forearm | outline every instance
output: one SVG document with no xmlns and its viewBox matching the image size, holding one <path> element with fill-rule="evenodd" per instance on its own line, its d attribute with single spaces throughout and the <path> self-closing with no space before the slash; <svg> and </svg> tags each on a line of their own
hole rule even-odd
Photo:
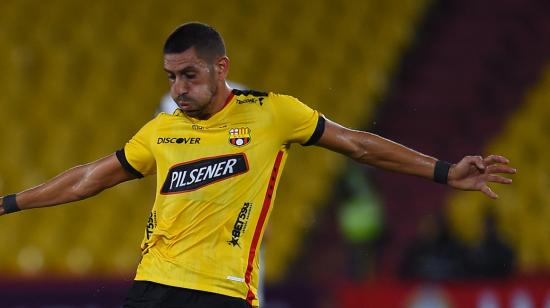
<svg viewBox="0 0 550 308">
<path fill-rule="evenodd" d="M 349 155 L 357 161 L 387 170 L 407 174 L 418 176 L 428 179 L 433 179 L 435 163 L 437 159 L 423 154 L 397 143 L 374 134 L 366 132 L 355 131 L 354 134 L 359 134 L 353 139 L 358 143 L 355 148 L 359 149 Z"/>
<path fill-rule="evenodd" d="M 88 164 L 75 167 L 38 186 L 24 191 L 16 195 L 16 202 L 19 209 L 27 209 L 51 206 L 81 200 L 95 195 L 105 189 L 121 183 L 135 178 L 135 176 L 128 172 L 123 168 L 114 154 Z M 0 215 L 5 213 L 2 199 L 0 202 Z"/>
<path fill-rule="evenodd" d="M 87 165 L 78 166 L 68 170 L 46 182 L 32 188 L 16 194 L 16 199 L 18 207 L 22 210 L 27 209 L 51 206 L 81 200 L 94 195 L 100 192 L 102 188 L 98 183 L 94 184 L 93 181 L 89 181 L 90 175 L 90 171 Z M 0 213 L 4 214 L 3 205 L 0 209 Z"/>
<path fill-rule="evenodd" d="M 343 154 L 359 162 L 387 170 L 407 174 L 418 176 L 431 180 L 434 176 L 434 169 L 437 159 L 423 154 L 380 136 L 368 132 L 349 129 L 327 119 L 324 133 L 320 139 L 318 145 Z"/>
</svg>

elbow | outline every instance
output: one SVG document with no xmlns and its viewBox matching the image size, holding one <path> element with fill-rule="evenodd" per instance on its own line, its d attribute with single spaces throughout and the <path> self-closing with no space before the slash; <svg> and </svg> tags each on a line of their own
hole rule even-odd
<svg viewBox="0 0 550 308">
<path fill-rule="evenodd" d="M 71 191 L 72 199 L 75 201 L 82 200 L 93 196 L 97 194 L 99 192 L 96 192 L 92 189 L 87 188 L 83 189 L 82 187 L 74 186 Z"/>
<path fill-rule="evenodd" d="M 102 191 L 104 189 L 100 183 L 89 180 L 84 180 L 80 183 L 78 183 L 72 187 L 72 193 L 73 197 L 77 200 L 82 200 L 96 195 Z"/>
<path fill-rule="evenodd" d="M 82 166 L 83 170 L 79 176 L 79 178 L 70 188 L 70 193 L 73 200 L 82 200 L 93 196 L 97 194 L 103 190 L 101 183 L 93 179 L 93 171 L 90 167 Z"/>
<path fill-rule="evenodd" d="M 365 163 L 367 160 L 368 155 L 367 151 L 362 150 L 359 150 L 351 152 L 347 156 L 350 158 L 356 161 L 356 162 Z"/>
<path fill-rule="evenodd" d="M 93 196 L 98 193 L 96 192 L 95 192 L 92 186 L 87 183 L 83 183 L 79 182 L 74 184 L 71 188 L 70 193 L 72 201 L 76 201 L 85 199 Z"/>
<path fill-rule="evenodd" d="M 372 157 L 369 152 L 365 151 L 367 150 L 362 150 L 360 151 L 356 151 L 352 153 L 349 155 L 348 156 L 355 161 L 360 162 L 358 163 L 368 164 L 371 162 L 372 158 Z"/>
<path fill-rule="evenodd" d="M 360 163 L 369 164 L 372 159 L 372 153 L 365 148 L 367 147 L 362 144 L 359 144 L 354 147 L 353 151 L 351 151 L 346 155 L 355 161 L 359 162 Z"/>
</svg>

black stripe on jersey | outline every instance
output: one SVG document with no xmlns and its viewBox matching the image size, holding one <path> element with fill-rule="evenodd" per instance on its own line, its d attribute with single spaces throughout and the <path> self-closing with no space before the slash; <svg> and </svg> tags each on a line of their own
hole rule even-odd
<svg viewBox="0 0 550 308">
<path fill-rule="evenodd" d="M 308 141 L 304 144 L 303 143 L 304 146 L 308 146 L 316 144 L 319 140 L 323 134 L 325 129 L 325 119 L 324 117 L 320 115 L 314 132 Z"/>
<path fill-rule="evenodd" d="M 138 178 L 142 178 L 144 177 L 140 172 L 130 165 L 125 155 L 124 149 L 119 149 L 121 150 L 116 151 L 116 156 L 123 168 L 130 173 L 134 175 Z"/>
<path fill-rule="evenodd" d="M 267 97 L 268 95 L 268 93 L 254 90 L 245 90 L 233 89 L 232 92 L 235 95 L 242 95 L 246 96 L 250 95 L 258 97 Z"/>
</svg>

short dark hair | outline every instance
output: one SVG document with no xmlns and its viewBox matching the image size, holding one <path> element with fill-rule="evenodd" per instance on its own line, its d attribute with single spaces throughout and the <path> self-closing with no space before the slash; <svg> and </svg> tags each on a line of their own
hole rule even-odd
<svg viewBox="0 0 550 308">
<path fill-rule="evenodd" d="M 198 56 L 206 60 L 212 60 L 216 57 L 223 56 L 226 54 L 224 42 L 220 34 L 212 27 L 203 23 L 192 22 L 181 25 L 172 32 L 167 39 L 164 45 L 164 54 L 181 53 L 194 46 Z"/>
</svg>

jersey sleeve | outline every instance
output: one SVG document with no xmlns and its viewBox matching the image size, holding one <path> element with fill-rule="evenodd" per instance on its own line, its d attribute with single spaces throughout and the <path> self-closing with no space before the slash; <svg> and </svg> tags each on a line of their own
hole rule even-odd
<svg viewBox="0 0 550 308">
<path fill-rule="evenodd" d="M 156 161 L 152 151 L 151 150 L 151 143 L 153 124 L 153 120 L 140 129 L 125 145 L 124 148 L 116 152 L 116 156 L 123 167 L 129 172 L 135 175 L 139 178 L 156 173 Z"/>
<path fill-rule="evenodd" d="M 274 107 L 277 111 L 278 119 L 278 123 L 284 139 L 287 143 L 299 143 L 306 146 L 315 144 L 323 134 L 325 125 L 325 120 L 319 112 L 311 108 L 292 96 L 273 94 Z"/>
</svg>

